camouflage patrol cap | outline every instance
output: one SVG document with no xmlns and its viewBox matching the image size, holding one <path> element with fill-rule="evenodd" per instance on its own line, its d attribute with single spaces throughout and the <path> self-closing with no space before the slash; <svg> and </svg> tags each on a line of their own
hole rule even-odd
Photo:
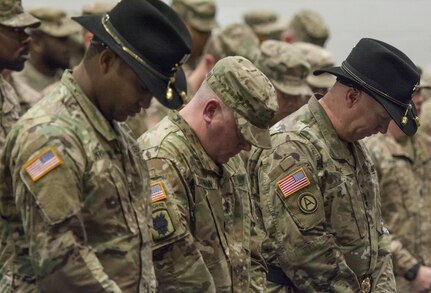
<svg viewBox="0 0 431 293">
<path fill-rule="evenodd" d="M 328 28 L 324 22 L 322 17 L 316 12 L 311 10 L 302 10 L 295 14 L 290 23 L 290 27 L 295 31 L 295 34 L 299 41 L 307 42 L 315 44 L 323 47 L 325 43 L 329 36 Z"/>
<path fill-rule="evenodd" d="M 21 0 L 0 0 L 0 24 L 5 26 L 12 27 L 36 27 L 40 24 L 39 20 L 34 17 L 30 14 L 26 12 L 24 12 Z"/>
<path fill-rule="evenodd" d="M 64 10 L 52 8 L 46 7 L 29 10 L 29 13 L 41 21 L 41 25 L 37 28 L 31 31 L 39 31 L 51 36 L 56 37 L 65 37 L 70 36 L 76 33 L 80 32 L 81 28 L 77 23 L 73 21 L 69 18 Z"/>
<path fill-rule="evenodd" d="M 225 27 L 220 31 L 212 35 L 203 52 L 213 55 L 218 60 L 228 56 L 242 56 L 252 61 L 256 59 L 259 53 L 259 40 L 250 27 L 245 24 L 235 23 L 237 24 L 232 24 Z"/>
<path fill-rule="evenodd" d="M 216 15 L 216 6 L 214 0 L 173 0 L 171 6 L 177 13 L 181 18 L 196 30 L 199 31 L 206 32 L 210 31 L 218 25 L 215 19 Z"/>
<path fill-rule="evenodd" d="M 260 54 L 256 62 L 256 66 L 267 76 L 278 90 L 286 94 L 296 96 L 312 96 L 312 89 L 307 85 L 305 80 L 307 76 L 311 71 L 311 68 L 304 55 L 300 50 L 285 42 L 273 40 L 267 40 L 262 43 L 260 47 Z"/>
<path fill-rule="evenodd" d="M 291 44 L 302 51 L 310 65 L 312 71 L 325 67 L 329 67 L 335 65 L 335 61 L 333 55 L 326 49 L 320 46 L 314 44 L 303 42 L 296 42 Z M 312 86 L 318 88 L 328 88 L 335 84 L 336 79 L 333 75 L 327 74 L 323 74 L 316 76 L 311 73 L 306 78 L 307 83 Z"/>
<path fill-rule="evenodd" d="M 212 70 L 207 74 L 206 81 L 209 86 L 222 101 L 230 108 L 234 111 L 238 128 L 246 140 L 255 146 L 263 148 L 271 148 L 271 143 L 269 129 L 270 123 L 274 115 L 278 108 L 275 89 L 267 77 L 260 71 L 248 60 L 239 56 L 231 56 L 222 59 L 216 63 Z"/>
<path fill-rule="evenodd" d="M 277 21 L 278 17 L 276 12 L 271 10 L 249 10 L 244 13 L 243 18 L 245 23 L 254 29 L 255 26 L 265 24 L 272 23 Z"/>
<path fill-rule="evenodd" d="M 97 2 L 88 5 L 84 5 L 82 9 L 82 15 L 97 15 L 101 16 L 108 12 L 114 8 L 116 4 L 115 2 Z"/>
<path fill-rule="evenodd" d="M 265 40 L 273 39 L 274 40 L 280 40 L 282 32 L 286 30 L 287 26 L 287 24 L 283 22 L 277 21 L 275 22 L 267 23 L 255 25 L 253 28 L 254 31 L 259 38 L 262 43 Z"/>
</svg>

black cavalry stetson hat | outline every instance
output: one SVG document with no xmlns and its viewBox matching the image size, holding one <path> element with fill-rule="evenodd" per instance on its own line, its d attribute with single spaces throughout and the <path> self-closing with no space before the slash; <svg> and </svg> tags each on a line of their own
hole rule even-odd
<svg viewBox="0 0 431 293">
<path fill-rule="evenodd" d="M 327 72 L 336 75 L 339 80 L 346 82 L 359 89 L 364 91 L 380 103 L 404 133 L 410 136 L 416 133 L 419 122 L 416 109 L 411 100 L 414 91 L 418 85 L 420 77 L 415 64 L 402 52 L 396 48 L 388 44 L 378 40 L 367 38 L 362 38 L 352 50 L 347 58 L 340 67 L 325 68 L 314 71 L 315 76 Z"/>
<path fill-rule="evenodd" d="M 187 85 L 185 75 L 180 66 L 187 60 L 191 50 L 191 38 L 185 25 L 175 12 L 166 4 L 158 0 L 122 0 L 109 12 L 103 16 L 81 16 L 72 18 L 92 33 L 102 42 L 114 51 L 129 65 L 157 99 L 165 106 L 172 109 L 176 109 L 180 107 L 186 94 Z"/>
</svg>

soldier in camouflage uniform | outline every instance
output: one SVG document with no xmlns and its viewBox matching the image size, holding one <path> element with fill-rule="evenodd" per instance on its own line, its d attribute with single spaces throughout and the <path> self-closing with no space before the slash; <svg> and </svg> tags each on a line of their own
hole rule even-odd
<svg viewBox="0 0 431 293">
<path fill-rule="evenodd" d="M 260 256 L 258 238 L 250 237 L 259 231 L 254 230 L 254 205 L 251 201 L 249 183 L 242 161 L 237 154 L 243 149 L 249 150 L 252 144 L 264 148 L 269 148 L 269 124 L 277 108 L 275 91 L 269 80 L 245 58 L 237 56 L 224 58 L 217 63 L 191 101 L 180 112 L 172 112 L 155 127 L 140 137 L 138 141 L 150 170 L 154 227 L 152 231 L 154 240 L 153 251 L 154 265 L 161 292 L 230 292 L 265 291 L 264 265 L 258 261 Z"/>
<path fill-rule="evenodd" d="M 205 78 L 207 73 L 213 68 L 214 64 L 224 57 L 231 56 L 241 56 L 253 62 L 255 61 L 259 53 L 259 40 L 252 30 L 245 24 L 234 23 L 227 26 L 221 30 L 213 34 L 206 44 L 201 60 L 193 72 L 188 76 L 189 87 L 188 91 L 190 96 L 193 96 Z"/>
<path fill-rule="evenodd" d="M 313 93 L 319 98 L 325 94 L 329 88 L 333 86 L 336 80 L 334 76 L 329 74 L 322 74 L 316 77 L 312 72 L 318 69 L 326 67 L 330 67 L 335 65 L 335 61 L 333 55 L 326 49 L 317 45 L 309 43 L 303 42 L 295 42 L 291 45 L 301 50 L 305 55 L 306 59 L 309 63 L 311 67 L 310 74 L 306 77 L 306 81 L 308 85 L 312 88 Z"/>
<path fill-rule="evenodd" d="M 268 292 L 396 292 L 387 230 L 382 224 L 377 174 L 364 146 L 359 140 L 374 133 L 386 131 L 391 118 L 397 122 L 406 134 L 412 135 L 417 131 L 415 107 L 410 104 L 412 91 L 419 78 L 415 65 L 408 57 L 395 48 L 381 41 L 370 39 L 361 39 L 341 66 L 319 70 L 314 73 L 328 72 L 337 76 L 338 81 L 320 101 L 312 97 L 309 103 L 271 128 L 272 150 L 256 149 L 250 158 L 249 169 L 253 195 L 259 203 L 267 235 L 262 248 L 268 267 Z"/>
<path fill-rule="evenodd" d="M 70 36 L 81 31 L 80 26 L 69 18 L 64 10 L 59 9 L 40 7 L 42 8 L 33 9 L 28 12 L 41 21 L 41 25 L 37 28 L 30 30 L 31 40 L 31 52 L 29 61 L 26 63 L 23 70 L 14 74 L 14 78 L 17 83 L 24 83 L 37 91 L 42 93 L 44 89 L 52 84 L 60 81 L 63 71 L 69 67 L 71 54 L 70 45 Z"/>
<path fill-rule="evenodd" d="M 25 31 L 26 28 L 39 25 L 39 21 L 24 11 L 20 0 L 0 0 L 0 41 L 1 45 L 0 56 L 0 73 L 6 69 L 14 71 L 22 70 L 24 66 L 24 62 L 28 59 L 29 51 L 29 44 L 30 40 L 29 36 Z M 1 73 L 0 76 L 0 153 L 3 148 L 5 138 L 8 133 L 21 115 L 21 108 L 15 91 L 11 85 L 5 79 Z"/>
<path fill-rule="evenodd" d="M 190 57 L 183 67 L 187 76 L 194 70 L 203 52 L 204 47 L 211 35 L 213 29 L 217 26 L 216 17 L 217 8 L 214 0 L 172 0 L 171 6 L 178 14 L 182 19 L 188 28 L 192 38 L 192 52 Z"/>
<path fill-rule="evenodd" d="M 329 30 L 322 17 L 322 16 L 315 11 L 307 9 L 305 9 L 297 12 L 292 18 L 287 28 L 281 35 L 281 40 L 289 43 L 293 43 L 298 41 L 311 43 L 320 46 L 324 47 L 325 44 L 329 36 Z"/>
<path fill-rule="evenodd" d="M 23 115 L 30 108 L 42 98 L 42 94 L 38 92 L 26 84 L 18 81 L 14 78 L 13 71 L 7 70 L 3 70 L 1 74 L 2 74 L 4 79 L 10 84 L 16 93 L 17 99 L 20 105 L 21 115 Z"/>
<path fill-rule="evenodd" d="M 431 168 L 431 153 L 430 149 L 431 137 L 420 129 L 413 137 L 406 136 L 393 121 L 389 124 L 388 133 L 374 136 L 365 141 L 376 167 L 379 178 L 382 204 L 382 215 L 393 237 L 391 247 L 394 263 L 394 270 L 397 286 L 397 292 L 401 293 L 416 292 L 425 292 L 431 289 L 431 239 L 430 235 L 431 225 L 431 182 L 430 178 Z M 422 102 L 420 94 L 415 94 L 412 99 L 419 114 Z"/>
<path fill-rule="evenodd" d="M 130 132 L 118 123 L 143 107 L 148 107 L 153 94 L 165 105 L 174 108 L 181 104 L 181 96 L 185 89 L 185 74 L 178 68 L 190 52 L 191 44 L 187 29 L 172 9 L 161 1 L 128 0 L 120 2 L 106 17 L 85 16 L 73 18 L 96 36 L 81 63 L 72 71 L 66 71 L 59 86 L 25 114 L 8 135 L 1 160 L 0 201 L 1 232 L 0 263 L 0 292 L 155 292 L 156 285 L 151 253 L 151 217 L 147 167 Z M 158 45 L 163 44 L 165 53 L 154 53 L 154 39 L 157 35 Z M 151 26 L 144 23 L 148 19 L 152 19 Z"/>
<path fill-rule="evenodd" d="M 290 44 L 284 42 L 273 40 L 267 40 L 262 43 L 260 47 L 260 53 L 256 61 L 256 66 L 268 77 L 275 87 L 277 94 L 279 109 L 275 115 L 271 125 L 274 124 L 295 111 L 305 104 L 312 95 L 311 88 L 306 84 L 305 79 L 310 72 L 310 65 L 301 51 Z"/>
</svg>

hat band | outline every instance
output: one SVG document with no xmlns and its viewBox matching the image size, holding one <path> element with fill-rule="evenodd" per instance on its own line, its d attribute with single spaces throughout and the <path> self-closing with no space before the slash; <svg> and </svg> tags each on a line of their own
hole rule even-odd
<svg viewBox="0 0 431 293">
<path fill-rule="evenodd" d="M 362 86 L 369 90 L 382 96 L 392 102 L 400 106 L 407 108 L 410 104 L 403 103 L 392 97 L 383 92 L 369 84 L 364 81 L 349 69 L 345 64 L 349 65 L 346 61 L 342 61 L 341 69 L 351 76 L 354 80 Z"/>
<path fill-rule="evenodd" d="M 169 80 L 170 78 L 169 76 L 165 75 L 154 68 L 152 67 L 146 62 L 136 53 L 131 49 L 129 48 L 133 48 L 130 44 L 119 35 L 109 19 L 109 15 L 107 13 L 102 19 L 102 23 L 105 30 L 114 40 L 121 49 L 132 57 L 146 68 L 152 72 L 152 73 L 165 80 Z"/>
</svg>

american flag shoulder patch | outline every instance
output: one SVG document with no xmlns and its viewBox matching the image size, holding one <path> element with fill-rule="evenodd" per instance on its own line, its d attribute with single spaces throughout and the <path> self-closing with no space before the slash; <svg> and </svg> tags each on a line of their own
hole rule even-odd
<svg viewBox="0 0 431 293">
<path fill-rule="evenodd" d="M 34 182 L 35 182 L 51 171 L 57 167 L 62 164 L 62 161 L 55 151 L 52 147 L 48 147 L 25 164 L 24 168 Z"/>
<path fill-rule="evenodd" d="M 278 181 L 276 185 L 279 187 L 285 197 L 289 196 L 297 191 L 302 189 L 309 185 L 310 185 L 310 181 L 305 172 L 303 168 L 300 168 L 295 171 L 289 175 Z"/>
<path fill-rule="evenodd" d="M 162 183 L 163 182 L 159 181 L 150 184 L 151 194 L 151 199 L 152 203 L 154 203 L 164 199 L 168 197 L 167 196 Z"/>
</svg>

